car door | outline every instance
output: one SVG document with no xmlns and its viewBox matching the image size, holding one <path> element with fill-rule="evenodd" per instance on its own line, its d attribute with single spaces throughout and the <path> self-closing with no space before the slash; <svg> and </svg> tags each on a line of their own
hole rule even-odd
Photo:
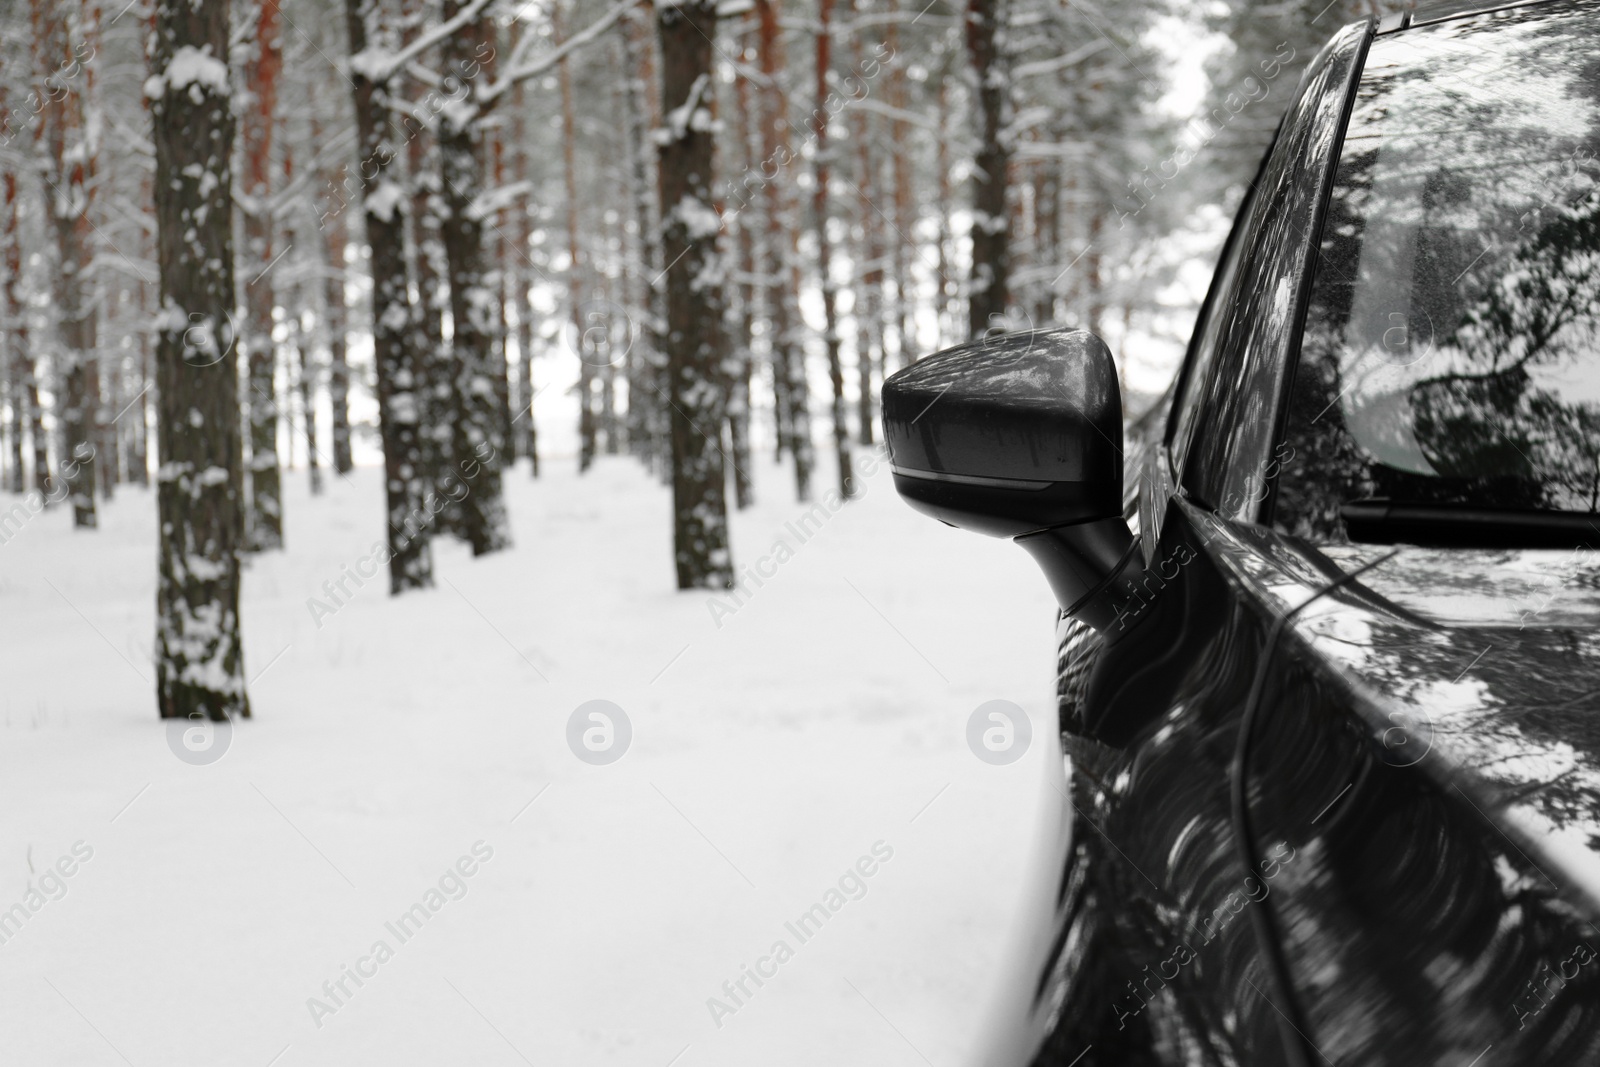
<svg viewBox="0 0 1600 1067">
<path fill-rule="evenodd" d="M 1236 835 L 1229 773 L 1256 665 L 1274 619 L 1257 601 L 1241 595 L 1230 555 L 1243 543 L 1231 530 L 1270 482 L 1273 393 L 1299 323 L 1323 204 L 1352 87 L 1372 27 L 1363 23 L 1339 33 L 1311 63 L 1234 229 L 1191 345 L 1162 439 L 1154 420 L 1135 427 L 1130 456 L 1143 451 L 1135 509 L 1147 571 L 1139 624 L 1125 634 L 1099 634 L 1071 621 L 1063 623 L 1059 698 L 1079 833 L 1060 888 L 1064 921 L 1054 968 L 1041 978 L 1041 992 L 1064 1006 L 1039 1063 L 1298 1063 L 1291 1002 L 1279 991 L 1267 946 L 1274 944 L 1262 903 L 1293 851 L 1287 842 L 1266 842 L 1248 862 Z"/>
<path fill-rule="evenodd" d="M 1590 4 L 1548 3 L 1433 21 L 1373 41 L 1331 193 L 1299 348 L 1282 371 L 1279 470 L 1255 517 L 1260 558 L 1278 565 L 1244 581 L 1261 595 L 1299 603 L 1328 575 L 1372 568 L 1298 617 L 1267 677 L 1245 769 L 1252 851 L 1288 841 L 1297 858 L 1274 883 L 1268 908 L 1288 988 L 1313 1057 L 1340 1064 L 1594 1063 L 1600 1055 L 1600 950 L 1595 874 L 1600 806 L 1594 735 L 1600 655 L 1593 465 L 1576 441 L 1593 451 L 1600 368 L 1591 339 L 1600 328 L 1600 147 L 1599 18 Z M 1386 538 L 1383 515 L 1407 515 Z M 1249 552 L 1228 563 L 1246 571 Z"/>
</svg>

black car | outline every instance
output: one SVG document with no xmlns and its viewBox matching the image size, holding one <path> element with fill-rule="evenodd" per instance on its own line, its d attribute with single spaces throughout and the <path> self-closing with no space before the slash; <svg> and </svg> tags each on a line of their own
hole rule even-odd
<svg viewBox="0 0 1600 1067">
<path fill-rule="evenodd" d="M 1600 338 L 1600 7 L 1564 2 L 1469 10 L 1466 4 L 1345 27 L 1310 64 L 1233 226 L 1174 388 L 1125 432 L 1117 376 L 1108 349 L 1089 333 L 1045 330 L 984 338 L 912 364 L 884 385 L 883 406 L 896 487 L 915 507 L 956 526 L 1013 538 L 1040 562 L 1061 605 L 1059 711 L 1068 768 L 1062 811 L 1071 824 L 1011 1007 L 1016 1024 L 986 1064 L 1570 1065 L 1600 1062 Z"/>
</svg>

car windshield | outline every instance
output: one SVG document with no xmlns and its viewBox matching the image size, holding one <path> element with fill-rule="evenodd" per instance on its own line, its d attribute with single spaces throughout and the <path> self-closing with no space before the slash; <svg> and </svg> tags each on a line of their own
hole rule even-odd
<svg viewBox="0 0 1600 1067">
<path fill-rule="evenodd" d="M 1600 13 L 1559 3 L 1496 13 L 1380 37 L 1373 42 L 1358 90 L 1325 222 L 1300 359 L 1290 397 L 1274 515 L 1282 530 L 1318 541 L 1375 540 L 1358 530 L 1351 507 L 1400 506 L 1448 517 L 1452 511 L 1593 513 L 1600 507 L 1600 46 Z"/>
</svg>

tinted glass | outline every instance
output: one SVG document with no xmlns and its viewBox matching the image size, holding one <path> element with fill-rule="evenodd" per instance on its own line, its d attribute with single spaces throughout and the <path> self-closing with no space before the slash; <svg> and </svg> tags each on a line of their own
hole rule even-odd
<svg viewBox="0 0 1600 1067">
<path fill-rule="evenodd" d="M 1357 60 L 1368 33 L 1365 22 L 1342 30 L 1309 65 L 1257 183 L 1245 228 L 1235 236 L 1242 256 L 1227 288 L 1219 291 L 1210 329 L 1216 331 L 1218 351 L 1189 404 L 1196 414 L 1191 443 L 1182 472 L 1183 484 L 1193 495 L 1232 518 L 1254 520 L 1275 467 L 1270 451 L 1277 424 L 1277 404 L 1290 347 L 1297 338 L 1310 264 L 1316 249 L 1317 223 L 1334 166 L 1338 140 Z"/>
<path fill-rule="evenodd" d="M 1396 506 L 1447 521 L 1471 508 L 1537 520 L 1534 511 L 1594 512 L 1600 500 L 1600 46 L 1600 15 L 1591 7 L 1557 4 L 1500 12 L 1381 37 L 1371 45 L 1331 197 L 1286 431 L 1293 458 L 1284 468 L 1275 509 L 1281 529 L 1322 542 L 1350 540 L 1350 522 Z M 1361 538 L 1384 539 L 1357 526 Z"/>
</svg>

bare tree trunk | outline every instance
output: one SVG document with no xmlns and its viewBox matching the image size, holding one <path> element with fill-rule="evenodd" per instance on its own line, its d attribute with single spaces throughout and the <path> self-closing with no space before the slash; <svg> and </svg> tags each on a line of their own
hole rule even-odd
<svg viewBox="0 0 1600 1067">
<path fill-rule="evenodd" d="M 506 269 L 509 242 L 495 215 L 488 215 L 483 222 L 493 236 L 485 235 L 485 254 L 488 266 L 484 279 L 484 291 L 493 327 L 490 337 L 489 359 L 493 370 L 490 376 L 499 425 L 496 443 L 500 451 L 498 466 L 507 469 L 514 467 L 516 452 L 513 438 L 510 382 L 507 346 L 508 326 L 505 303 Z M 478 131 L 486 153 L 487 181 L 479 195 L 504 187 L 505 182 L 505 132 L 502 124 L 482 122 Z M 498 23 L 493 17 L 479 21 L 481 67 L 478 76 L 486 82 L 492 81 L 496 67 Z"/>
<path fill-rule="evenodd" d="M 488 36 L 491 20 L 482 14 L 444 41 L 444 57 L 451 76 L 461 85 L 465 98 L 439 115 L 439 145 L 446 212 L 443 236 L 449 268 L 454 351 L 457 369 L 455 395 L 457 406 L 453 475 L 462 479 L 467 491 L 461 501 L 461 531 L 477 556 L 509 547 L 511 538 L 502 492 L 502 468 L 504 456 L 502 402 L 506 369 L 503 358 L 496 364 L 496 335 L 501 325 L 487 265 L 482 219 L 475 209 L 486 182 L 481 123 L 477 121 L 474 84 L 491 49 Z M 462 6 L 461 0 L 445 0 L 443 16 L 452 19 Z"/>
<path fill-rule="evenodd" d="M 941 348 L 953 339 L 966 333 L 960 322 L 959 291 L 954 284 L 955 257 L 954 239 L 951 229 L 950 206 L 953 202 L 948 132 L 951 128 L 952 112 L 949 97 L 949 61 L 944 76 L 940 78 L 937 91 L 938 131 L 936 138 L 937 203 L 938 235 L 937 241 L 939 290 L 935 311 L 944 325 L 943 334 L 937 339 Z M 917 352 L 903 350 L 903 362 L 915 362 Z"/>
<path fill-rule="evenodd" d="M 1041 327 L 1055 320 L 1055 300 L 1054 283 L 1049 274 L 1060 260 L 1060 185 L 1061 163 L 1056 157 L 1039 161 L 1035 174 L 1035 245 L 1037 262 L 1047 267 L 1046 277 L 1042 278 L 1035 310 L 1035 325 Z"/>
<path fill-rule="evenodd" d="M 32 358 L 28 351 L 29 339 L 25 310 L 19 291 L 22 261 L 19 227 L 21 208 L 16 174 L 8 169 L 0 178 L 4 196 L 5 214 L 3 230 L 0 234 L 0 264 L 4 271 L 3 289 L 7 327 L 5 356 L 13 417 L 12 456 L 9 487 L 12 492 L 21 494 L 26 488 L 23 439 L 37 402 L 37 395 Z"/>
<path fill-rule="evenodd" d="M 596 439 L 597 429 L 594 391 L 596 367 L 593 362 L 598 356 L 587 343 L 589 332 L 583 295 L 583 271 L 579 239 L 578 192 L 575 156 L 575 118 L 570 63 L 563 58 L 558 65 L 558 78 L 561 97 L 562 150 L 569 263 L 568 278 L 570 313 L 574 329 L 575 345 L 580 362 L 578 387 L 579 413 L 578 427 L 580 440 L 579 469 L 587 472 L 597 451 Z M 555 19 L 555 38 L 558 44 L 565 38 L 563 12 L 558 4 Z"/>
<path fill-rule="evenodd" d="M 856 353 L 858 381 L 858 440 L 865 447 L 874 442 L 873 411 L 874 362 L 881 368 L 887 366 L 887 353 L 884 347 L 883 298 L 883 230 L 875 197 L 875 162 L 869 143 L 872 125 L 868 112 L 858 107 L 853 113 L 851 135 L 857 146 L 857 212 L 861 233 L 861 242 L 854 257 L 858 262 L 857 296 L 853 314 L 857 328 Z M 863 70 L 863 32 L 857 29 L 852 38 L 853 56 L 857 70 Z M 863 0 L 853 0 L 852 10 L 858 14 L 867 8 Z M 910 237 L 902 230 L 901 239 L 894 242 L 897 247 Z M 901 124 L 897 118 L 890 121 L 892 131 Z M 897 151 L 891 164 L 898 168 L 900 164 Z"/>
<path fill-rule="evenodd" d="M 252 550 L 269 550 L 283 547 L 281 476 L 277 451 L 279 408 L 276 387 L 277 354 L 273 339 L 274 284 L 272 275 L 274 234 L 270 208 L 272 155 L 278 79 L 282 66 L 278 0 L 254 0 L 254 55 L 246 65 L 245 80 L 248 97 L 243 114 L 243 260 L 249 273 L 244 293 L 250 450 L 246 545 Z"/>
<path fill-rule="evenodd" d="M 38 77 L 42 83 L 39 136 L 45 142 L 44 195 L 56 242 L 58 260 L 54 286 L 64 389 L 59 415 L 64 441 L 63 471 L 72 503 L 76 528 L 97 527 L 95 498 L 100 397 L 95 308 L 89 275 L 92 261 L 90 212 L 93 197 L 91 141 L 85 128 L 81 89 L 67 74 L 77 62 L 83 27 L 76 0 L 32 0 Z"/>
<path fill-rule="evenodd" d="M 899 367 L 910 365 L 918 356 L 915 326 L 915 307 L 912 265 L 916 259 L 915 222 L 912 216 L 912 159 L 905 140 L 905 123 L 898 118 L 889 122 L 893 194 L 892 199 L 893 221 L 896 236 L 891 240 L 894 304 L 887 318 L 895 327 Z M 902 112 L 907 111 L 906 65 L 899 53 L 899 0 L 889 0 L 890 19 L 885 31 L 888 60 L 892 65 L 889 73 L 888 92 L 890 106 Z M 942 153 L 947 126 L 941 122 L 937 135 Z M 942 260 L 939 279 L 941 304 L 946 276 Z M 941 199 L 940 215 L 946 216 L 949 199 Z M 947 90 L 941 77 L 939 91 L 941 103 Z M 887 376 L 888 356 L 885 349 L 882 355 L 884 372 Z M 936 317 L 943 311 L 936 306 Z"/>
<path fill-rule="evenodd" d="M 819 0 L 820 25 L 816 38 L 815 90 L 816 102 L 813 112 L 814 162 L 813 212 L 818 252 L 818 269 L 825 320 L 825 338 L 832 395 L 831 414 L 841 496 L 847 499 L 854 494 L 853 476 L 837 313 L 837 284 L 831 269 L 831 240 L 828 230 L 830 161 L 828 141 L 829 98 L 828 75 L 831 63 L 833 0 Z"/>
<path fill-rule="evenodd" d="M 1007 184 L 1010 150 L 1001 135 L 1005 121 L 1008 88 L 1000 41 L 1006 0 L 969 0 L 967 15 L 967 46 L 976 81 L 976 95 L 979 106 L 980 142 L 975 161 L 972 232 L 973 262 L 969 294 L 968 326 L 970 335 L 977 338 L 992 326 L 1003 326 L 1009 297 L 1009 217 L 1007 207 Z"/>
<path fill-rule="evenodd" d="M 287 273 L 291 280 L 286 287 L 284 304 L 286 364 L 296 384 L 304 435 L 310 490 L 313 496 L 321 495 L 323 488 L 316 421 L 316 383 L 317 373 L 314 346 L 305 334 L 301 310 L 304 306 L 302 278 L 305 259 L 303 253 L 296 255 L 295 269 Z M 293 143 L 288 134 L 287 117 L 283 121 L 283 182 L 286 189 L 293 183 Z M 297 226 L 286 230 L 292 248 L 302 244 Z M 291 424 L 290 455 L 292 461 L 293 441 Z"/>
<path fill-rule="evenodd" d="M 722 298 L 716 238 L 721 225 L 711 205 L 713 139 L 710 109 L 713 97 L 712 40 L 716 32 L 716 0 L 686 0 L 680 4 L 658 6 L 657 21 L 662 60 L 662 100 L 666 117 L 660 150 L 660 191 L 663 253 L 667 261 L 668 357 L 674 508 L 674 551 L 678 588 L 730 588 L 734 580 L 728 538 L 723 457 L 720 438 L 725 415 L 722 374 L 719 365 Z"/>
<path fill-rule="evenodd" d="M 319 453 L 316 413 L 316 379 L 317 373 L 313 348 L 306 344 L 298 316 L 291 315 L 288 320 L 286 344 L 289 361 L 295 373 L 305 442 L 310 491 L 315 496 L 323 492 L 323 481 Z M 291 289 L 290 299 L 296 296 Z"/>
<path fill-rule="evenodd" d="M 149 487 L 149 456 L 148 411 L 155 399 L 152 395 L 154 388 L 152 360 L 152 338 L 149 326 L 152 310 L 149 305 L 149 286 L 142 279 L 134 284 L 139 327 L 135 332 L 135 354 L 138 370 L 136 383 L 139 387 L 139 394 L 129 405 L 124 417 L 131 420 L 128 454 L 129 482 L 144 488 Z"/>
<path fill-rule="evenodd" d="M 741 278 L 737 287 L 738 305 L 730 335 L 732 367 L 728 407 L 729 436 L 734 470 L 735 502 L 738 509 L 749 507 L 754 501 L 754 490 L 750 475 L 751 462 L 751 379 L 753 367 L 752 334 L 756 288 L 755 282 L 754 219 L 742 200 L 736 213 L 738 267 Z M 744 172 L 748 174 L 760 165 L 755 152 L 749 78 L 736 75 L 737 135 Z M 748 64 L 754 57 L 746 45 L 741 47 L 741 59 Z"/>
<path fill-rule="evenodd" d="M 442 235 L 446 210 L 436 141 L 432 133 L 408 117 L 403 120 L 406 135 L 414 277 L 418 296 L 414 309 L 414 336 L 411 342 L 421 417 L 419 428 L 419 449 L 426 485 L 448 503 L 436 521 L 439 529 L 464 536 L 458 507 L 450 502 L 454 450 L 455 380 L 456 368 L 450 342 L 444 338 L 444 317 L 450 309 L 449 266 Z M 432 0 L 406 0 L 403 8 L 408 26 L 402 39 L 408 41 L 422 31 L 425 16 L 438 13 L 438 5 Z"/>
<path fill-rule="evenodd" d="M 810 499 L 810 475 L 813 462 L 804 351 L 797 332 L 801 324 L 798 303 L 799 276 L 794 229 L 785 225 L 788 206 L 784 191 L 792 182 L 781 179 L 764 183 L 767 200 L 768 260 L 762 268 L 773 280 L 765 302 L 771 316 L 775 401 L 780 411 L 780 435 L 794 462 L 797 498 L 802 502 Z M 780 80 L 785 64 L 775 0 L 757 0 L 760 66 L 766 82 L 763 148 L 767 166 L 782 170 L 799 162 L 790 147 L 786 96 Z"/>
<path fill-rule="evenodd" d="M 348 403 L 350 373 L 347 361 L 347 331 L 348 319 L 345 256 L 348 240 L 343 204 L 322 224 L 324 265 L 323 306 L 326 336 L 329 353 L 328 387 L 331 411 L 332 464 L 336 474 L 345 475 L 353 469 Z M 342 189 L 348 170 L 343 163 L 332 170 L 328 181 Z"/>
<path fill-rule="evenodd" d="M 412 318 L 407 284 L 401 187 L 389 173 L 396 156 L 385 85 L 374 84 L 359 64 L 351 64 L 365 221 L 373 278 L 372 321 L 380 431 L 384 452 L 388 544 L 391 594 L 433 585 L 429 511 L 423 509 L 432 496 L 422 474 L 418 436 L 419 403 L 416 395 L 412 354 L 407 350 Z M 346 21 L 351 55 L 361 55 L 379 29 L 379 0 L 346 0 Z"/>
<path fill-rule="evenodd" d="M 643 6 L 621 23 L 628 71 L 626 82 L 627 134 L 632 166 L 633 203 L 638 239 L 638 269 L 643 292 L 642 324 L 628 363 L 630 442 L 648 464 L 666 471 L 669 429 L 664 398 L 667 391 L 664 332 L 666 315 L 659 212 L 655 194 L 657 187 L 653 155 L 647 146 L 647 132 L 658 125 L 658 95 L 654 77 L 653 37 L 647 24 L 648 8 Z"/>
<path fill-rule="evenodd" d="M 513 295 L 517 312 L 517 333 L 520 397 L 513 420 L 513 431 L 518 420 L 525 421 L 520 451 L 530 459 L 531 475 L 537 479 L 539 472 L 537 428 L 533 404 L 536 394 L 533 378 L 534 307 L 530 297 L 533 268 L 530 259 L 530 242 L 533 227 L 528 202 L 518 205 L 514 229 L 517 253 L 512 263 Z M 527 120 L 528 110 L 523 82 L 512 91 L 513 129 L 516 146 L 515 175 L 518 182 L 528 181 L 531 177 L 528 162 L 530 136 Z"/>
<path fill-rule="evenodd" d="M 215 720 L 249 716 L 239 624 L 239 586 L 243 525 L 239 493 L 242 453 L 236 365 L 230 317 L 235 298 L 231 200 L 234 130 L 229 73 L 220 57 L 227 57 L 229 2 L 221 0 L 199 5 L 183 0 L 157 0 L 148 81 L 156 159 L 155 183 L 161 306 L 157 359 L 161 472 L 158 479 L 159 566 L 156 645 L 158 709 L 162 718 L 202 717 Z"/>
</svg>

